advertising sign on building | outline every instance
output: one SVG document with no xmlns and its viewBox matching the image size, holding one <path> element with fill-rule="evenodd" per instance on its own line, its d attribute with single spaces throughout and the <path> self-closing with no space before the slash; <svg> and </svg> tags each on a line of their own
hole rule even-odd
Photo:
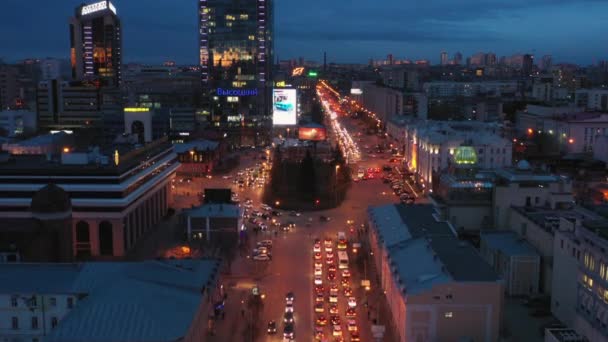
<svg viewBox="0 0 608 342">
<path fill-rule="evenodd" d="M 279 89 L 275 88 L 273 91 L 273 125 L 295 125 L 297 121 L 297 94 L 296 89 L 284 89 L 286 88 Z"/>
<path fill-rule="evenodd" d="M 322 127 L 317 128 L 315 127 L 300 127 L 298 131 L 298 136 L 300 140 L 315 141 L 322 141 L 326 140 L 327 136 L 326 135 L 326 129 Z"/>
</svg>

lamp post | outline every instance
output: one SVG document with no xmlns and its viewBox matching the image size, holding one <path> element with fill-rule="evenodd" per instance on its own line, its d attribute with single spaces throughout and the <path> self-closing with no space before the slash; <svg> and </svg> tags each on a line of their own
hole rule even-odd
<svg viewBox="0 0 608 342">
<path fill-rule="evenodd" d="M 336 165 L 335 168 L 335 203 L 337 206 L 337 198 L 338 180 L 338 170 L 340 169 L 340 165 Z"/>
</svg>

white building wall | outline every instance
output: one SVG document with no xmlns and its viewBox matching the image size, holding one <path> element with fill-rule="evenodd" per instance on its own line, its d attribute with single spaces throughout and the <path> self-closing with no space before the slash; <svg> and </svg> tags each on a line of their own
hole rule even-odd
<svg viewBox="0 0 608 342">
<path fill-rule="evenodd" d="M 576 312 L 577 298 L 578 262 L 577 255 L 580 255 L 580 245 L 570 239 L 571 234 L 556 231 L 553 243 L 553 268 L 558 271 L 553 273 L 552 284 L 551 312 L 557 318 L 566 325 L 570 327 L 574 326 Z"/>
</svg>

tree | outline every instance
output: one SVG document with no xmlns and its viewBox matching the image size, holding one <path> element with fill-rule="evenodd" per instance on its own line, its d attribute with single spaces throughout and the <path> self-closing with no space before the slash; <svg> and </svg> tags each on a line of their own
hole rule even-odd
<svg viewBox="0 0 608 342">
<path fill-rule="evenodd" d="M 300 165 L 300 187 L 299 192 L 305 200 L 309 200 L 313 198 L 316 192 L 316 183 L 314 163 L 313 159 L 311 155 L 310 150 L 307 150 L 305 156 L 302 161 Z"/>
<path fill-rule="evenodd" d="M 323 109 L 319 102 L 317 101 L 313 101 L 311 108 L 311 121 L 312 121 L 319 124 L 323 124 Z"/>
</svg>

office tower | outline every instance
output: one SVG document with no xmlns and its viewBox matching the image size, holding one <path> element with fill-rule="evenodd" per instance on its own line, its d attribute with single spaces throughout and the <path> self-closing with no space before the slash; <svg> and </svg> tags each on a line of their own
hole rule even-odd
<svg viewBox="0 0 608 342">
<path fill-rule="evenodd" d="M 540 61 L 539 64 L 539 69 L 545 71 L 550 69 L 552 65 L 552 56 L 550 55 L 544 55 Z"/>
<path fill-rule="evenodd" d="M 497 63 L 497 59 L 495 54 L 490 52 L 485 55 L 485 65 L 487 66 L 491 66 L 496 64 Z"/>
<path fill-rule="evenodd" d="M 102 85 L 117 86 L 121 81 L 121 49 L 122 43 L 121 24 L 113 4 L 108 0 L 98 2 L 86 5 L 81 5 L 76 8 L 74 17 L 70 18 L 70 40 L 71 48 L 70 55 L 71 59 L 72 77 L 77 80 L 99 80 Z"/>
<path fill-rule="evenodd" d="M 440 55 L 440 63 L 443 67 L 444 66 L 448 64 L 448 56 L 447 52 L 443 51 Z"/>
<path fill-rule="evenodd" d="M 454 55 L 454 63 L 455 65 L 459 65 L 463 63 L 462 62 L 463 57 L 461 53 L 460 52 L 456 52 Z"/>
<path fill-rule="evenodd" d="M 394 59 L 393 60 L 393 56 L 392 54 L 388 54 L 387 57 L 387 61 L 388 65 L 393 65 Z"/>
<path fill-rule="evenodd" d="M 258 129 L 270 123 L 272 95 L 273 27 L 273 0 L 199 0 L 199 57 L 203 94 L 203 98 L 208 104 L 210 120 L 214 126 L 228 129 L 241 127 Z M 240 128 L 239 134 L 246 134 Z"/>
<path fill-rule="evenodd" d="M 486 54 L 482 52 L 479 52 L 470 57 L 470 65 L 477 66 L 485 66 Z"/>
<path fill-rule="evenodd" d="M 534 64 L 534 56 L 530 54 L 524 54 L 523 56 L 522 71 L 524 75 L 529 76 L 531 74 Z"/>
</svg>

